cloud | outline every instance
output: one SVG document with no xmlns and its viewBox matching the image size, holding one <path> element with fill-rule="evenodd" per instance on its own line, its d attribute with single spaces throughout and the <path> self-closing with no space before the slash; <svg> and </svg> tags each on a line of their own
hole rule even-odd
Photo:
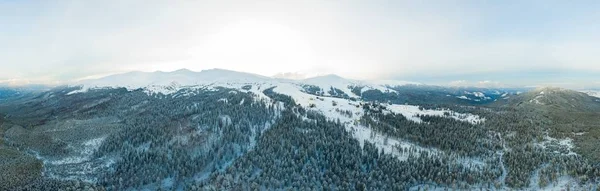
<svg viewBox="0 0 600 191">
<path fill-rule="evenodd" d="M 447 85 L 451 86 L 460 87 L 470 87 L 489 88 L 497 88 L 510 87 L 500 82 L 487 80 L 473 82 L 465 80 L 455 80 L 457 81 L 452 81 L 447 84 Z"/>
<path fill-rule="evenodd" d="M 288 79 L 299 80 L 306 79 L 308 76 L 305 74 L 297 72 L 288 72 L 284 73 L 279 73 L 273 76 L 275 78 Z"/>
<path fill-rule="evenodd" d="M 486 4 L 473 3 L 397 1 L 367 2 L 302 1 L 294 2 L 256 1 L 219 1 L 215 2 L 195 1 L 122 1 L 110 0 L 101 2 L 83 1 L 37 2 L 22 2 L 12 1 L 0 3 L 0 26 L 7 26 L 0 33 L 0 65 L 0 79 L 26 79 L 34 83 L 67 82 L 88 77 L 134 70 L 148 71 L 161 70 L 222 68 L 268 75 L 297 71 L 307 74 L 333 73 L 357 79 L 400 79 L 421 81 L 426 78 L 446 82 L 464 78 L 476 86 L 481 79 L 521 85 L 536 83 L 526 74 L 541 70 L 570 71 L 583 71 L 600 74 L 600 59 L 596 56 L 600 49 L 599 26 L 595 20 L 598 16 L 597 5 L 579 6 L 558 2 L 548 3 L 543 10 L 535 3 L 516 1 Z M 488 73 L 503 73 L 495 78 L 480 77 Z M 513 73 L 524 73 L 516 83 Z"/>
</svg>

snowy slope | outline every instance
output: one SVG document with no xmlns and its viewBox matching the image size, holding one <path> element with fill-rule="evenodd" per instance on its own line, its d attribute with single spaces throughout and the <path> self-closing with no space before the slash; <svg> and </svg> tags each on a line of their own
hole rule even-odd
<svg viewBox="0 0 600 191">
<path fill-rule="evenodd" d="M 435 110 L 421 109 L 417 106 L 411 105 L 387 105 L 387 111 L 403 115 L 409 120 L 419 123 L 423 121 L 417 116 L 420 115 L 436 116 L 445 117 L 449 117 L 454 119 L 460 121 L 468 122 L 473 124 L 477 124 L 485 121 L 485 119 L 480 117 L 476 115 L 466 113 L 466 114 L 454 112 L 450 110 L 445 109 Z M 449 115 L 447 116 L 443 114 L 447 112 Z"/>
<path fill-rule="evenodd" d="M 354 86 L 364 87 L 363 90 L 368 89 L 377 89 L 383 91 L 393 91 L 383 86 L 364 81 L 346 79 L 336 75 L 327 75 L 301 80 L 277 79 L 253 74 L 220 69 L 215 69 L 205 70 L 198 72 L 183 69 L 171 72 L 133 72 L 109 76 L 100 79 L 83 81 L 77 85 L 82 86 L 82 89 L 67 94 L 73 94 L 87 91 L 88 89 L 99 88 L 111 88 L 124 87 L 131 90 L 143 88 L 148 94 L 161 93 L 176 96 L 185 96 L 186 92 L 174 94 L 182 89 L 225 87 L 235 89 L 244 92 L 252 92 L 261 97 L 264 97 L 262 90 L 272 87 L 276 87 L 273 91 L 283 94 L 289 95 L 294 98 L 297 103 L 305 107 L 312 105 L 318 110 L 333 119 L 338 118 L 345 122 L 352 122 L 356 120 L 358 116 L 362 115 L 362 109 L 358 105 L 361 103 L 355 101 L 339 98 L 327 97 L 327 91 L 332 88 L 339 89 L 351 97 L 359 97 L 353 93 L 349 87 Z M 421 120 L 414 116 L 419 114 L 424 115 L 430 115 L 443 116 L 444 112 L 451 113 L 450 117 L 463 121 L 467 121 L 473 123 L 477 123 L 484 120 L 472 115 L 456 113 L 446 110 L 419 110 L 418 106 L 406 105 L 388 105 L 390 112 L 399 113 L 412 120 L 419 122 Z M 318 97 L 304 92 L 303 85 L 310 85 L 317 86 L 324 90 L 326 96 Z M 355 116 L 347 119 L 336 110 L 351 111 Z M 252 86 L 248 89 L 243 87 L 248 85 Z M 382 82 L 391 82 L 389 81 L 379 81 Z"/>
<path fill-rule="evenodd" d="M 442 151 L 432 148 L 425 148 L 406 141 L 386 136 L 375 132 L 371 129 L 363 126 L 359 124 L 359 120 L 364 113 L 361 104 L 366 104 L 359 101 L 354 101 L 347 99 L 331 97 L 321 97 L 305 93 L 292 84 L 287 84 L 283 83 L 273 89 L 274 92 L 291 96 L 295 100 L 296 104 L 300 105 L 307 109 L 319 112 L 326 116 L 332 120 L 339 120 L 346 128 L 361 144 L 365 141 L 369 141 L 386 153 L 394 155 L 400 160 L 406 160 L 409 153 L 402 153 L 397 148 L 415 149 L 418 151 L 424 151 L 429 154 L 435 154 Z M 459 113 L 448 110 L 431 110 L 425 109 L 421 110 L 418 106 L 410 105 L 399 105 L 391 104 L 385 106 L 389 109 L 385 112 L 391 112 L 404 115 L 407 118 L 416 122 L 422 122 L 416 115 L 427 115 L 447 117 L 475 124 L 480 123 L 486 120 L 476 115 Z M 342 113 L 347 111 L 353 115 L 350 116 Z M 443 115 L 447 111 L 450 115 Z"/>
<path fill-rule="evenodd" d="M 409 154 L 400 152 L 394 147 L 404 148 L 408 149 L 413 148 L 419 151 L 426 151 L 427 153 L 434 154 L 440 151 L 429 148 L 424 148 L 406 141 L 396 139 L 377 133 L 366 127 L 359 125 L 358 121 L 364 113 L 359 101 L 353 101 L 346 99 L 330 97 L 320 97 L 302 92 L 302 91 L 290 84 L 281 84 L 272 90 L 281 94 L 285 94 L 294 98 L 295 102 L 308 109 L 319 112 L 326 116 L 331 120 L 339 120 L 346 128 L 362 145 L 364 141 L 369 141 L 386 153 L 394 155 L 400 160 L 406 160 Z M 342 113 L 345 111 L 349 111 L 353 115 L 351 117 Z"/>
<path fill-rule="evenodd" d="M 600 90 L 582 90 L 584 91 L 580 91 L 594 97 L 600 98 Z"/>
<path fill-rule="evenodd" d="M 226 87 L 238 89 L 245 85 L 255 85 L 259 84 L 266 88 L 276 86 L 283 84 L 287 85 L 292 84 L 301 90 L 303 85 L 309 85 L 316 86 L 322 89 L 325 96 L 331 96 L 328 91 L 332 88 L 339 89 L 350 97 L 356 98 L 360 96 L 352 93 L 350 87 L 365 87 L 361 90 L 377 89 L 381 91 L 393 91 L 383 86 L 363 81 L 346 79 L 335 75 L 327 75 L 301 80 L 279 79 L 247 73 L 218 69 L 205 70 L 198 72 L 183 69 L 171 72 L 132 72 L 114 75 L 98 79 L 82 81 L 73 85 L 84 87 L 81 90 L 70 92 L 70 94 L 84 92 L 89 89 L 102 88 L 114 88 L 123 87 L 132 90 L 141 88 L 150 94 L 153 93 L 172 94 L 183 88 L 195 87 L 197 88 Z"/>
<path fill-rule="evenodd" d="M 363 87 L 362 92 L 369 90 L 375 90 L 373 89 L 379 90 L 383 92 L 389 91 L 390 93 L 395 91 L 390 89 L 382 85 L 366 81 L 352 80 L 346 79 L 336 75 L 324 75 L 326 76 L 321 76 L 310 78 L 300 81 L 300 83 L 316 86 L 320 87 L 324 92 L 324 96 L 332 96 L 328 92 L 331 88 L 335 88 L 341 90 L 350 97 L 358 97 L 361 95 L 356 95 L 351 91 L 350 87 Z"/>
</svg>

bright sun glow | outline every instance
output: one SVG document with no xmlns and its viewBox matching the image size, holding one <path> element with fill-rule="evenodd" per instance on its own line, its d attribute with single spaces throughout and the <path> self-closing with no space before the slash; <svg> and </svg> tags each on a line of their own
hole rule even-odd
<svg viewBox="0 0 600 191">
<path fill-rule="evenodd" d="M 301 34 L 286 26 L 273 23 L 250 20 L 245 20 L 225 27 L 216 34 L 206 37 L 207 40 L 195 48 L 191 49 L 189 53 L 194 59 L 196 63 L 191 63 L 184 67 L 192 69 L 200 69 L 210 67 L 227 68 L 243 71 L 252 72 L 265 75 L 272 75 L 281 71 L 297 71 L 315 66 L 315 55 L 311 46 Z"/>
</svg>

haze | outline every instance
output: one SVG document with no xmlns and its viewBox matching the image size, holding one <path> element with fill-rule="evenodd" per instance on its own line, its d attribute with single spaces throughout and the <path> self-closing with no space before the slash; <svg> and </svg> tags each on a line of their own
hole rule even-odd
<svg viewBox="0 0 600 191">
<path fill-rule="evenodd" d="M 424 3 L 413 1 L 132 1 L 24 1 L 0 1 L 0 84 L 18 85 L 35 84 L 57 85 L 129 71 L 170 71 L 186 68 L 197 71 L 214 67 L 271 76 L 286 72 L 314 75 L 333 73 L 350 78 L 407 80 L 433 84 L 454 85 L 490 84 L 496 85 L 531 86 L 551 85 L 572 88 L 600 88 L 600 32 L 600 3 L 596 1 L 458 1 L 431 1 Z"/>
</svg>

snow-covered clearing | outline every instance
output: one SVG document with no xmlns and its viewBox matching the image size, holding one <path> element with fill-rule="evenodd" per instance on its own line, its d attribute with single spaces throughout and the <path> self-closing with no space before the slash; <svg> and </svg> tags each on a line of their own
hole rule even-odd
<svg viewBox="0 0 600 191">
<path fill-rule="evenodd" d="M 571 138 L 559 139 L 554 138 L 549 136 L 547 132 L 545 134 L 544 141 L 534 144 L 544 149 L 552 149 L 554 153 L 558 153 L 564 155 L 578 155 L 573 150 L 575 146 L 574 147 L 573 141 Z"/>
<path fill-rule="evenodd" d="M 450 117 L 456 120 L 467 122 L 474 124 L 477 124 L 485 121 L 485 119 L 480 117 L 476 115 L 470 114 L 457 113 L 447 109 L 433 110 L 423 109 L 419 109 L 419 106 L 409 105 L 397 105 L 394 104 L 386 106 L 388 112 L 392 112 L 397 114 L 401 114 L 410 120 L 421 123 L 423 121 L 417 116 L 420 115 L 438 116 L 443 117 Z M 445 116 L 445 113 L 450 114 Z"/>
</svg>

